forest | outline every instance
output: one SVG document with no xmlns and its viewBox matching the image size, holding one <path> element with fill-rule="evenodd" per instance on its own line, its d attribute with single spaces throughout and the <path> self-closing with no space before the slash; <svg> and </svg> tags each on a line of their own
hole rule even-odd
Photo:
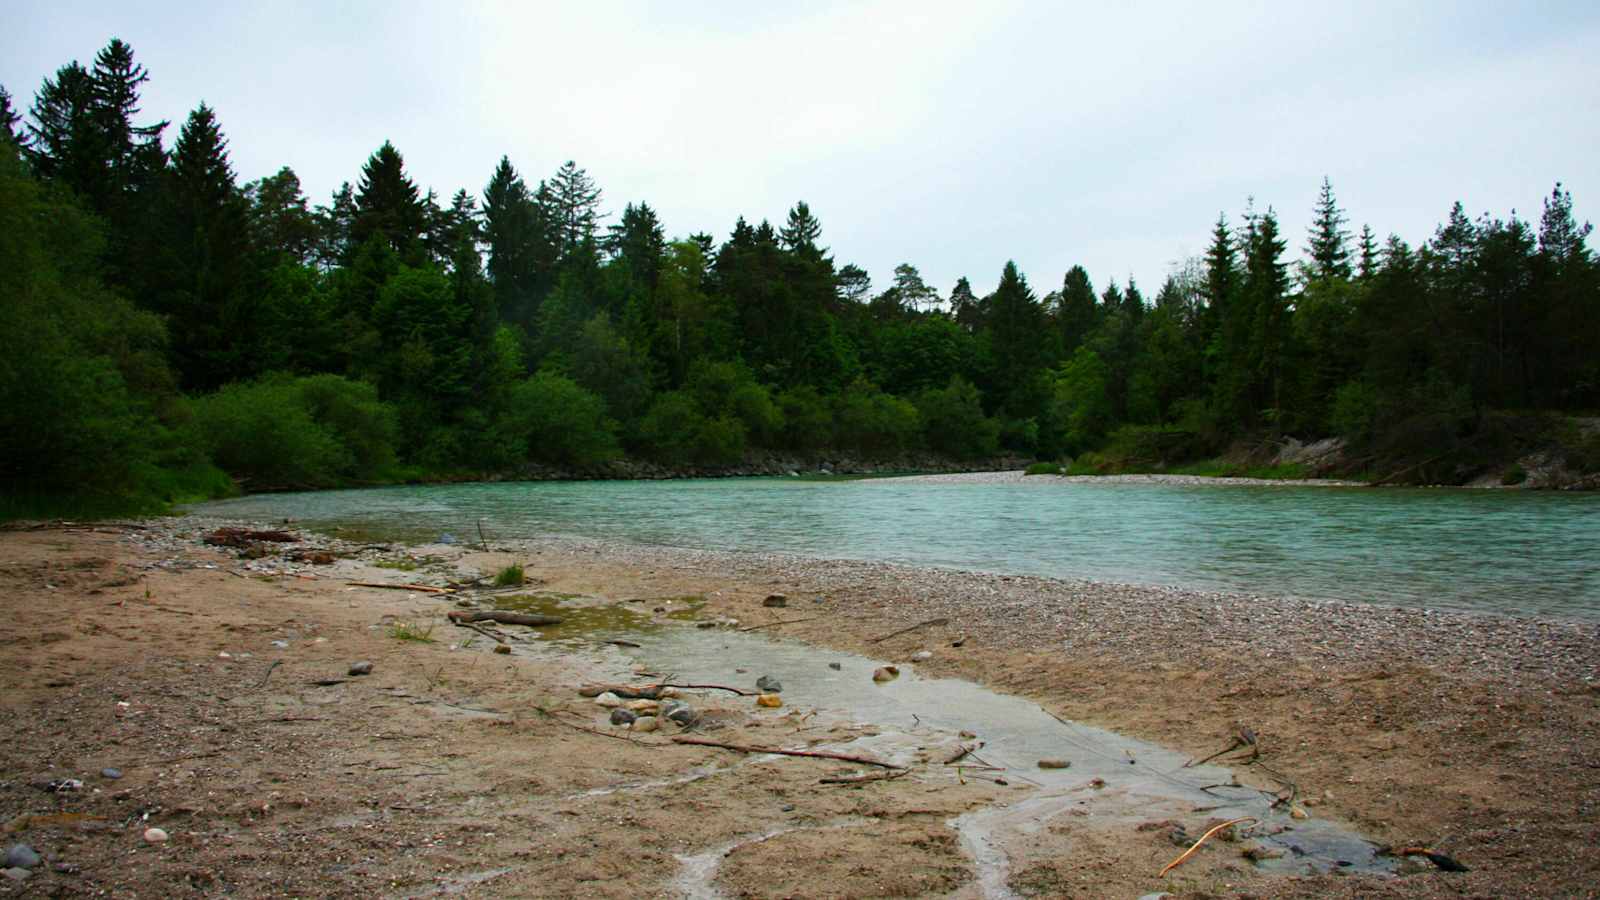
<svg viewBox="0 0 1600 900">
<path fill-rule="evenodd" d="M 1544 197 L 1538 221 L 1469 214 L 1459 201 L 1421 244 L 1353 225 L 1324 178 L 1307 235 L 1284 235 L 1271 205 L 1217 218 L 1205 256 L 1177 265 L 1151 295 L 1133 281 L 1097 283 L 1078 265 L 1036 286 L 1011 262 L 940 292 L 907 262 L 880 283 L 825 245 L 819 214 L 797 201 L 781 224 L 737 220 L 724 238 L 702 233 L 673 237 L 643 199 L 608 213 L 601 188 L 575 161 L 539 178 L 503 156 L 478 193 L 423 190 L 395 146 L 384 142 L 325 203 L 312 203 L 291 167 L 244 183 L 232 167 L 221 113 L 201 103 L 178 127 L 141 117 L 140 90 L 150 77 L 127 44 L 113 38 L 86 67 L 73 61 L 43 80 L 27 109 L 0 87 L 0 515 L 68 509 L 137 510 L 236 491 L 515 476 L 535 465 L 581 474 L 620 458 L 709 472 L 764 453 L 804 460 L 1027 457 L 1085 471 L 1170 467 L 1294 438 L 1346 437 L 1361 472 L 1410 465 L 1411 479 L 1454 482 L 1600 407 L 1600 267 L 1561 184 Z"/>
</svg>

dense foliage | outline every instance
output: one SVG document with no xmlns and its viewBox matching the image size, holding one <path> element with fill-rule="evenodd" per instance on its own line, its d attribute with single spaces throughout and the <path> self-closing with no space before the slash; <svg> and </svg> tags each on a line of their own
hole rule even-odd
<svg viewBox="0 0 1600 900">
<path fill-rule="evenodd" d="M 415 184 L 398 149 L 385 142 L 325 205 L 312 207 L 290 168 L 243 184 L 232 168 L 219 112 L 200 104 L 166 144 L 169 123 L 140 121 L 139 90 L 148 77 L 125 43 L 113 39 L 87 68 L 72 62 L 43 82 L 25 119 L 0 95 L 0 487 L 8 496 L 69 491 L 144 504 L 219 485 L 215 464 L 251 489 L 369 482 L 418 475 L 512 472 L 531 462 L 582 468 L 626 455 L 678 465 L 729 465 L 756 451 L 884 457 L 924 450 L 965 459 L 1009 451 L 1049 460 L 1114 446 L 1162 462 L 1215 452 L 1239 436 L 1343 434 L 1368 443 L 1447 440 L 1481 426 L 1485 409 L 1585 410 L 1600 407 L 1600 271 L 1560 184 L 1546 197 L 1540 222 L 1468 216 L 1460 203 L 1421 246 L 1351 230 L 1326 180 L 1297 265 L 1271 208 L 1218 219 L 1206 255 L 1176 268 L 1149 302 L 1133 281 L 1099 290 L 1078 266 L 1041 297 L 1012 262 L 985 295 L 963 277 L 945 297 L 905 263 L 881 292 L 859 266 L 835 263 L 815 212 L 798 202 L 780 226 L 738 220 L 725 240 L 699 233 L 671 241 L 650 205 L 629 202 L 608 226 L 600 188 L 575 162 L 532 184 L 504 157 L 477 196 L 459 190 L 446 202 Z"/>
</svg>

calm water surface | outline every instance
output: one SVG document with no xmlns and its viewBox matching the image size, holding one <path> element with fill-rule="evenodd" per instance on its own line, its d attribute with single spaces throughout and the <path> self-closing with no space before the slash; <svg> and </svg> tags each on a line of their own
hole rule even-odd
<svg viewBox="0 0 1600 900">
<path fill-rule="evenodd" d="M 317 527 L 352 526 L 416 538 L 448 533 L 475 541 L 478 520 L 492 539 L 564 534 L 675 546 L 885 561 L 978 570 L 1453 609 L 1600 619 L 1600 496 L 1546 492 L 1123 484 L 942 484 L 890 480 L 710 479 L 703 480 L 436 485 L 257 496 L 200 505 L 201 514 L 256 519 L 291 519 Z"/>
</svg>

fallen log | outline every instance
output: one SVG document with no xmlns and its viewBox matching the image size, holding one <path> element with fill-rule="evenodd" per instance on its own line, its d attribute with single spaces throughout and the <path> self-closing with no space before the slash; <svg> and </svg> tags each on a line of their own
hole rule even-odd
<svg viewBox="0 0 1600 900">
<path fill-rule="evenodd" d="M 508 641 L 504 637 L 480 626 L 465 622 L 452 620 L 453 624 L 473 631 L 491 639 L 500 644 L 504 644 Z"/>
<path fill-rule="evenodd" d="M 941 617 L 927 620 L 868 641 L 868 643 L 877 643 L 926 627 L 948 625 L 949 619 Z"/>
<path fill-rule="evenodd" d="M 548 626 L 559 625 L 564 621 L 560 617 L 496 610 L 478 610 L 474 611 L 458 610 L 447 613 L 447 618 L 454 623 L 458 624 L 482 621 L 491 621 L 501 624 L 532 626 Z"/>
<path fill-rule="evenodd" d="M 262 542 L 291 543 L 299 542 L 299 538 L 291 533 L 279 530 L 253 530 L 227 527 L 220 528 L 205 536 L 203 540 L 207 545 L 229 547 L 242 547 L 248 544 Z"/>
<path fill-rule="evenodd" d="M 907 767 L 870 758 L 826 751 L 808 751 L 735 744 L 680 735 L 672 737 L 672 741 L 676 743 L 725 749 L 737 752 L 771 754 L 798 757 L 827 759 L 872 766 L 895 770 L 903 770 Z"/>
<path fill-rule="evenodd" d="M 348 582 L 350 586 L 385 589 L 401 590 L 434 594 L 445 594 L 454 593 L 454 589 L 407 583 L 403 584 L 356 582 Z"/>
</svg>

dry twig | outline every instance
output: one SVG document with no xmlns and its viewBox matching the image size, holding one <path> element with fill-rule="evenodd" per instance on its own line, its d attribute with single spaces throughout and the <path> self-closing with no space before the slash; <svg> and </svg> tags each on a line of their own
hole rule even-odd
<svg viewBox="0 0 1600 900">
<path fill-rule="evenodd" d="M 1157 878 L 1164 878 L 1169 871 L 1180 865 L 1193 855 L 1203 844 L 1207 840 L 1219 832 L 1227 828 L 1247 821 L 1252 822 L 1260 821 L 1253 817 L 1246 816 L 1227 821 L 1217 825 L 1207 831 L 1187 850 L 1161 870 Z"/>
<path fill-rule="evenodd" d="M 889 769 L 905 769 L 906 767 L 866 757 L 822 751 L 806 751 L 735 744 L 679 735 L 672 738 L 675 743 L 712 747 L 746 753 L 760 753 L 800 757 L 828 759 L 873 766 Z"/>
</svg>

